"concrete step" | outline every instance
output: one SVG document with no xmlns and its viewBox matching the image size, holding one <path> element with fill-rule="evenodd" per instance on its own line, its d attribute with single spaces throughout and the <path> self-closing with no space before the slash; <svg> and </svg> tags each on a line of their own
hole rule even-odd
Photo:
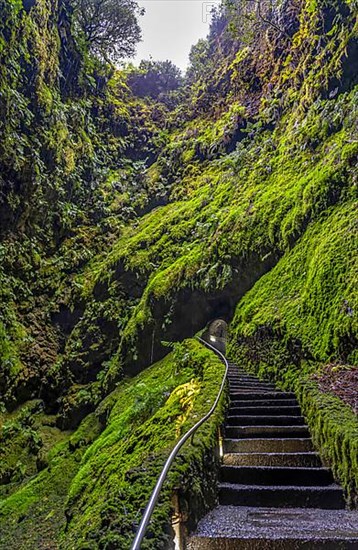
<svg viewBox="0 0 358 550">
<path fill-rule="evenodd" d="M 240 383 L 257 384 L 266 384 L 275 385 L 275 383 L 271 381 L 267 380 L 261 380 L 257 378 L 252 377 L 231 377 L 233 376 L 229 377 L 229 380 L 232 381 Z"/>
<path fill-rule="evenodd" d="M 250 378 L 247 376 L 229 376 L 229 382 L 235 382 L 239 384 L 272 384 L 273 386 L 273 383 L 266 380 L 260 380 L 257 378 Z"/>
<path fill-rule="evenodd" d="M 335 510 L 324 510 L 313 508 L 293 508 L 289 509 L 258 507 L 217 506 L 199 522 L 196 531 L 189 541 L 188 550 L 356 550 L 358 546 L 358 515 L 357 511 Z"/>
<path fill-rule="evenodd" d="M 260 381 L 258 380 L 262 380 L 260 378 L 252 374 L 238 371 L 236 373 L 234 372 L 230 372 L 230 376 L 234 376 L 238 378 L 245 378 Z"/>
<path fill-rule="evenodd" d="M 267 416 L 260 415 L 256 416 L 252 415 L 251 416 L 243 415 L 232 415 L 230 414 L 227 418 L 226 426 L 238 426 L 261 425 L 268 425 L 272 426 L 276 425 L 281 426 L 290 426 L 303 425 L 305 421 L 302 416 L 285 416 L 281 415 Z"/>
<path fill-rule="evenodd" d="M 253 374 L 253 373 L 249 371 L 244 369 L 240 369 L 236 367 L 236 372 L 238 372 L 238 373 L 243 375 L 244 376 L 255 376 L 256 378 L 256 374 Z M 234 366 L 233 368 L 235 368 Z"/>
<path fill-rule="evenodd" d="M 309 437 L 309 432 L 306 425 L 298 426 L 292 426 L 258 425 L 253 426 L 243 426 L 235 427 L 225 426 L 225 437 L 232 439 L 241 438 L 264 438 L 283 437 L 290 438 Z"/>
<path fill-rule="evenodd" d="M 314 450 L 312 442 L 309 437 L 301 437 L 297 438 L 267 438 L 263 439 L 259 438 L 253 438 L 239 439 L 235 438 L 229 439 L 230 438 L 224 439 L 224 453 L 237 453 L 241 452 L 246 453 L 298 453 L 311 452 Z"/>
<path fill-rule="evenodd" d="M 247 415 L 254 416 L 252 415 L 273 416 L 279 416 L 283 415 L 298 416 L 302 413 L 299 406 L 254 406 L 249 405 L 245 406 L 241 406 L 229 407 L 229 415 Z"/>
<path fill-rule="evenodd" d="M 229 380 L 229 384 L 231 385 L 235 385 L 246 386 L 255 388 L 256 387 L 268 387 L 273 388 L 273 391 L 277 391 L 275 385 L 270 383 L 257 381 L 253 381 L 233 380 Z"/>
<path fill-rule="evenodd" d="M 251 394 L 253 393 L 246 390 L 238 390 L 234 389 L 229 392 L 229 393 L 230 400 L 235 400 L 236 402 L 239 398 L 242 404 L 244 402 L 250 400 L 245 397 L 246 396 L 249 398 Z M 267 394 L 268 396 L 271 392 L 271 390 L 260 390 L 260 394 L 263 395 Z"/>
<path fill-rule="evenodd" d="M 270 535 L 266 537 L 246 537 L 236 538 L 230 537 L 224 535 L 220 537 L 205 536 L 205 537 L 193 535 L 189 543 L 188 550 L 357 550 L 358 538 L 355 538 L 350 541 L 345 538 L 341 541 L 333 536 L 320 539 L 304 539 L 301 537 L 278 537 L 274 539 Z"/>
<path fill-rule="evenodd" d="M 292 507 L 332 509 L 343 509 L 345 505 L 342 489 L 337 485 L 333 484 L 324 487 L 320 486 L 316 487 L 294 486 L 260 486 L 239 484 L 219 483 L 219 504 L 224 505 L 247 506 L 283 507 L 291 508 Z"/>
<path fill-rule="evenodd" d="M 274 452 L 261 452 L 257 453 L 253 452 L 234 452 L 230 453 L 225 453 L 223 457 L 223 464 L 227 465 L 248 466 L 279 466 L 302 467 L 320 467 L 322 464 L 318 453 L 312 452 L 298 452 L 294 453 Z"/>
<path fill-rule="evenodd" d="M 256 392 L 260 391 L 275 391 L 275 386 L 270 386 L 263 384 L 248 385 L 246 384 L 238 384 L 234 383 L 236 384 L 229 384 L 229 388 L 230 392 L 237 391 L 252 391 L 256 393 Z"/>
<path fill-rule="evenodd" d="M 251 401 L 245 399 L 244 402 L 240 399 L 231 399 L 230 403 L 230 407 L 244 407 L 248 406 L 253 407 L 267 407 L 271 406 L 275 407 L 286 406 L 299 406 L 296 399 L 281 397 L 283 398 L 267 399 L 255 399 Z"/>
<path fill-rule="evenodd" d="M 264 380 L 260 380 L 254 377 L 246 377 L 229 375 L 228 378 L 230 382 L 247 383 L 268 383 L 272 384 L 274 383 L 270 382 Z"/>
<path fill-rule="evenodd" d="M 231 400 L 239 401 L 237 400 L 246 401 L 252 401 L 266 399 L 264 400 L 270 399 L 270 400 L 287 398 L 288 399 L 294 399 L 295 397 L 294 393 L 283 392 L 279 391 L 271 392 L 250 392 L 236 391 L 231 394 Z"/>
<path fill-rule="evenodd" d="M 251 384 L 260 383 L 259 380 L 246 380 L 242 379 L 239 377 L 229 377 L 228 380 L 231 383 L 235 383 L 240 384 L 244 383 L 247 384 Z"/>
<path fill-rule="evenodd" d="M 274 466 L 246 466 L 222 465 L 220 469 L 220 475 L 221 481 L 232 484 L 278 486 L 325 486 L 332 485 L 334 481 L 331 471 L 327 468 L 319 467 L 296 467 Z"/>
<path fill-rule="evenodd" d="M 267 383 L 261 382 L 233 381 L 229 381 L 230 388 L 231 387 L 245 387 L 252 388 L 252 389 L 264 387 L 265 388 L 270 388 L 274 392 L 278 391 L 275 385 Z"/>
</svg>

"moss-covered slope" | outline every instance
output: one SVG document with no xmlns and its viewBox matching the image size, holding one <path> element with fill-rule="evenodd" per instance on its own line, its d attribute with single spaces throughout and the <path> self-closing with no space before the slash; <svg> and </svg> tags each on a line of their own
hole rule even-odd
<svg viewBox="0 0 358 550">
<path fill-rule="evenodd" d="M 21 488 L 17 488 L 13 477 L 14 493 L 0 503 L 1 548 L 25 549 L 30 546 L 38 548 L 129 548 L 143 510 L 171 448 L 182 434 L 208 412 L 216 397 L 218 381 L 222 379 L 225 368 L 216 356 L 193 339 L 175 347 L 174 352 L 139 376 L 124 382 L 101 403 L 94 413 L 90 414 L 74 433 L 64 434 L 62 442 L 56 442 L 55 435 L 41 472 L 23 483 Z M 217 429 L 223 419 L 225 396 L 210 421 L 197 432 L 194 442 L 186 445 L 174 465 L 164 488 L 143 548 L 164 549 L 170 529 L 171 496 L 174 489 L 179 487 L 179 497 L 197 505 L 190 512 L 191 523 L 215 501 Z M 15 423 L 5 418 L 2 431 L 8 431 Z M 35 430 L 41 450 L 43 445 L 41 429 Z M 9 446 L 14 454 L 18 451 L 13 439 Z"/>
<path fill-rule="evenodd" d="M 165 105 L 135 98 L 127 87 L 124 74 L 112 71 L 87 55 L 66 23 L 72 13 L 65 1 L 53 9 L 42 0 L 28 13 L 11 1 L 6 7 L 15 35 L 4 35 L 3 57 L 10 52 L 19 62 L 18 81 L 10 80 L 10 62 L 2 64 L 4 86 L 25 96 L 34 124 L 33 131 L 10 118 L 27 139 L 39 140 L 30 149 L 47 151 L 34 188 L 13 187 L 11 177 L 22 177 L 20 170 L 10 171 L 11 157 L 3 155 L 3 173 L 12 191 L 4 196 L 6 205 L 14 194 L 25 199 L 27 222 L 19 223 L 15 237 L 8 233 L 3 243 L 1 347 L 4 367 L 0 382 L 7 408 L 30 398 L 45 398 L 47 410 L 58 414 L 58 426 L 71 427 L 93 409 L 125 372 L 137 372 L 165 354 L 160 340 L 176 340 L 193 334 L 214 316 L 232 317 L 236 304 L 259 279 L 281 261 L 288 263 L 300 238 L 325 230 L 321 224 L 328 216 L 352 218 L 356 187 L 354 168 L 358 148 L 353 134 L 356 120 L 356 23 L 354 2 L 338 1 L 278 5 L 270 26 L 254 17 L 249 25 L 239 12 L 227 9 L 213 27 L 204 53 L 194 62 L 183 94 L 183 101 L 170 116 Z M 42 81 L 32 90 L 29 74 L 22 66 L 23 47 L 38 43 L 38 28 L 51 13 L 56 13 L 66 30 L 73 57 L 80 60 L 73 89 L 63 90 L 60 77 L 61 62 L 67 50 L 60 40 L 56 51 L 48 45 L 54 60 L 52 95 L 57 99 L 45 109 L 39 103 Z M 325 342 L 319 350 L 319 359 L 351 358 L 355 347 L 354 316 L 350 316 L 351 290 L 346 289 L 347 315 L 337 312 L 338 305 L 322 303 L 319 291 L 307 298 L 312 318 L 308 324 L 301 315 L 296 337 L 306 339 L 302 344 L 310 348 L 311 327 L 320 325 L 322 315 L 329 320 L 315 337 Z M 73 165 L 65 177 L 60 144 L 72 151 Z M 16 44 L 25 24 L 35 35 L 21 48 Z M 32 211 L 40 212 L 36 193 L 43 193 L 43 207 L 51 216 L 40 214 L 43 228 Z M 351 269 L 345 258 L 332 279 Z M 50 156 L 47 135 L 51 134 L 56 158 Z M 18 197 L 13 216 L 23 219 Z M 249 27 L 243 38 L 237 30 L 244 21 Z M 52 20 L 52 34 L 62 35 Z M 67 109 L 83 113 L 76 119 Z M 297 257 L 297 270 L 305 270 Z M 326 267 L 333 252 L 327 251 Z M 331 295 L 336 291 L 332 280 Z"/>
</svg>

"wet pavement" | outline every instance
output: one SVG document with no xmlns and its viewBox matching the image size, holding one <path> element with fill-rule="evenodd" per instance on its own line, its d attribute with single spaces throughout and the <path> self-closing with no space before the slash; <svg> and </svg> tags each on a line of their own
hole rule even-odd
<svg viewBox="0 0 358 550">
<path fill-rule="evenodd" d="M 358 512 L 343 510 L 326 510 L 311 508 L 297 508 L 293 509 L 277 508 L 264 508 L 229 506 L 218 506 L 199 522 L 195 535 L 202 537 L 247 538 L 266 538 L 271 539 L 288 537 L 305 540 L 310 539 L 314 540 L 327 538 L 332 539 L 356 539 L 357 549 L 358 550 Z"/>
</svg>

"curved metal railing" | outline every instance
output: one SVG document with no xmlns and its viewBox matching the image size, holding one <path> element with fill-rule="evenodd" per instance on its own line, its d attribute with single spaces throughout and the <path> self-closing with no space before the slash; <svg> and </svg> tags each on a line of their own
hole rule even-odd
<svg viewBox="0 0 358 550">
<path fill-rule="evenodd" d="M 221 357 L 226 367 L 220 388 L 214 403 L 208 413 L 201 419 L 189 430 L 182 437 L 172 450 L 164 466 L 153 491 L 144 513 L 133 543 L 130 550 L 139 550 L 144 537 L 154 509 L 159 497 L 161 489 L 171 466 L 178 453 L 187 440 L 191 437 L 204 422 L 210 418 L 217 406 L 223 392 L 228 372 L 228 362 L 224 355 L 220 351 L 210 344 L 198 336 L 198 340 L 211 349 Z"/>
</svg>

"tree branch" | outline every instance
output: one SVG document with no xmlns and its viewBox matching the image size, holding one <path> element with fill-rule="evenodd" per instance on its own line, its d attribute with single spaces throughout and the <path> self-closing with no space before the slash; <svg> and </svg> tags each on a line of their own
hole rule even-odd
<svg viewBox="0 0 358 550">
<path fill-rule="evenodd" d="M 267 24 L 276 30 L 290 40 L 291 40 L 291 36 L 283 29 L 282 29 L 272 21 L 264 17 L 261 12 L 261 1 L 259 0 L 256 2 L 257 6 L 257 14 L 260 20 L 266 24 Z"/>
</svg>

